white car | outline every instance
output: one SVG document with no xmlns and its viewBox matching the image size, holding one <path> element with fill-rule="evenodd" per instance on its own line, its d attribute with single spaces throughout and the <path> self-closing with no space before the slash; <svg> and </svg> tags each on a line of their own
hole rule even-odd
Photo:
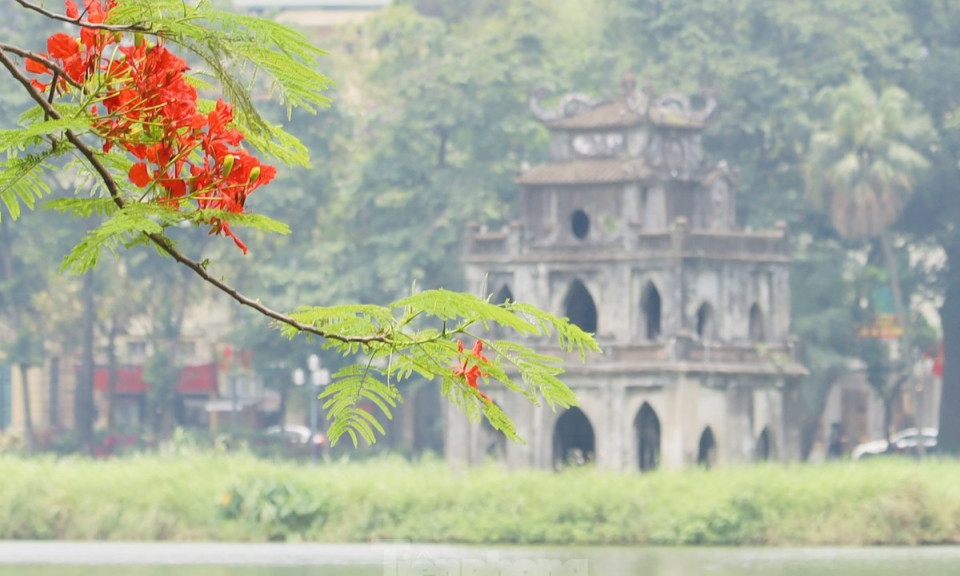
<svg viewBox="0 0 960 576">
<path fill-rule="evenodd" d="M 308 427 L 300 425 L 288 425 L 284 426 L 271 426 L 264 430 L 264 434 L 268 436 L 284 434 L 290 443 L 305 445 L 309 443 L 311 436 L 311 432 Z M 325 444 L 326 439 L 322 434 L 318 433 L 313 435 L 313 442 L 319 446 Z"/>
<path fill-rule="evenodd" d="M 915 451 L 918 445 L 918 431 L 915 427 L 902 430 L 892 435 L 889 443 L 885 440 L 876 440 L 857 445 L 851 452 L 851 458 L 855 460 L 877 455 L 886 454 L 911 453 Z M 923 445 L 926 450 L 932 450 L 937 446 L 938 430 L 930 427 L 922 429 Z"/>
</svg>

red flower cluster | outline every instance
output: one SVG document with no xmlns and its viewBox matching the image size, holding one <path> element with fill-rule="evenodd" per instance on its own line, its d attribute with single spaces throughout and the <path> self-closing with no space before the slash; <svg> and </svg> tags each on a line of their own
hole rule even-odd
<svg viewBox="0 0 960 576">
<path fill-rule="evenodd" d="M 69 78 L 77 83 L 83 83 L 86 78 L 97 71 L 104 48 L 118 41 L 119 35 L 104 30 L 82 27 L 79 39 L 62 32 L 52 35 L 47 42 L 48 57 L 55 61 L 64 71 Z M 106 5 L 99 0 L 85 0 L 84 19 L 90 23 L 99 24 L 105 21 L 109 12 L 116 4 L 116 0 L 106 0 Z M 51 74 L 50 70 L 41 63 L 27 59 L 25 68 L 30 72 L 38 74 Z M 66 14 L 69 18 L 80 19 L 80 13 L 75 0 L 66 0 Z M 68 88 L 66 79 L 61 78 L 58 83 L 57 90 L 62 93 Z M 32 84 L 40 90 L 46 90 L 50 85 L 33 79 Z"/>
<path fill-rule="evenodd" d="M 491 399 L 485 394 L 479 391 L 478 378 L 487 376 L 475 362 L 472 366 L 468 355 L 464 355 L 464 347 L 463 342 L 458 340 L 458 352 L 461 357 L 461 362 L 459 366 L 454 367 L 454 377 L 463 377 L 468 385 L 472 388 L 476 389 L 482 398 L 487 402 L 491 402 Z M 490 362 L 482 353 L 483 343 L 478 338 L 470 354 L 477 360 L 481 362 Z"/>
<path fill-rule="evenodd" d="M 244 134 L 232 127 L 233 113 L 231 106 L 220 100 L 211 112 L 204 114 L 198 110 L 196 89 L 187 82 L 185 74 L 189 69 L 185 61 L 159 44 L 151 45 L 139 37 L 133 45 L 121 44 L 123 34 L 83 27 L 79 39 L 58 32 L 49 39 L 47 57 L 57 63 L 72 80 L 85 86 L 96 75 L 100 106 L 91 106 L 91 113 L 97 117 L 92 127 L 104 139 L 103 150 L 107 152 L 119 144 L 137 159 L 129 172 L 129 180 L 139 187 L 149 189 L 157 200 L 178 206 L 183 199 L 193 199 L 199 208 L 242 213 L 246 199 L 256 188 L 271 181 L 277 173 L 273 166 L 265 165 L 240 147 Z M 105 20 L 116 0 L 85 0 L 87 22 L 97 23 Z M 229 235 L 246 254 L 248 248 L 232 232 L 227 222 L 210 216 L 211 233 Z M 28 59 L 27 70 L 39 74 L 49 74 L 50 70 L 42 64 Z M 80 17 L 75 2 L 67 0 L 67 16 L 74 18 Z M 34 80 L 35 87 L 45 89 L 50 85 Z M 104 48 L 119 44 L 110 56 Z M 56 88 L 62 93 L 68 86 L 62 81 Z"/>
</svg>

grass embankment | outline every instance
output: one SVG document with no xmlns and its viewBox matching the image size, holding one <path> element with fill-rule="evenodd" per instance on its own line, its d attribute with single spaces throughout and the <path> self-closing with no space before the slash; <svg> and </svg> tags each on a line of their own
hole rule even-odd
<svg viewBox="0 0 960 576">
<path fill-rule="evenodd" d="M 535 471 L 505 473 L 493 467 L 452 472 L 442 461 L 412 464 L 399 460 L 324 464 L 317 467 L 265 461 L 238 455 L 189 455 L 176 457 L 140 456 L 104 461 L 0 456 L 0 538 L 155 540 L 260 540 L 286 538 L 341 542 L 377 539 L 406 539 L 425 542 L 601 544 L 846 545 L 960 543 L 960 462 L 879 461 L 822 465 L 775 465 L 634 475 L 575 470 L 559 474 Z"/>
</svg>

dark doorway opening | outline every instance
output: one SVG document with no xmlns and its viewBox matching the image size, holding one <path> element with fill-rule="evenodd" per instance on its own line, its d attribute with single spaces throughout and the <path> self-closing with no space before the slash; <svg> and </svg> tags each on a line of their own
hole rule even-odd
<svg viewBox="0 0 960 576">
<path fill-rule="evenodd" d="M 586 416 L 579 408 L 572 407 L 561 415 L 556 422 L 553 438 L 553 452 L 554 468 L 559 469 L 568 466 L 582 465 L 595 459 L 595 440 L 593 428 Z"/>
<path fill-rule="evenodd" d="M 756 448 L 756 461 L 767 461 L 775 458 L 772 436 L 767 426 L 762 431 L 758 438 Z"/>
<path fill-rule="evenodd" d="M 639 411 L 634 422 L 638 446 L 638 465 L 640 470 L 645 472 L 654 470 L 659 466 L 660 450 L 660 425 L 658 417 L 649 404 L 645 402 Z"/>
<path fill-rule="evenodd" d="M 580 210 L 575 210 L 571 216 L 571 230 L 575 237 L 579 239 L 585 239 L 589 233 L 590 225 L 590 219 L 584 211 Z"/>
<path fill-rule="evenodd" d="M 576 325 L 586 332 L 597 333 L 597 310 L 593 299 L 584 284 L 579 280 L 574 280 L 571 284 L 565 300 L 565 313 L 570 322 Z"/>
<path fill-rule="evenodd" d="M 714 312 L 712 306 L 708 303 L 704 302 L 698 309 L 697 314 L 697 322 L 696 331 L 701 340 L 710 340 L 715 338 L 714 317 Z"/>
<path fill-rule="evenodd" d="M 656 339 L 661 333 L 661 312 L 662 305 L 660 293 L 652 282 L 648 282 L 643 292 L 641 299 L 641 306 L 643 313 L 644 334 L 647 340 L 651 340 Z"/>
<path fill-rule="evenodd" d="M 700 438 L 698 452 L 698 457 L 697 464 L 703 466 L 708 469 L 712 467 L 715 463 L 717 450 L 715 438 L 711 428 L 708 426 L 703 432 Z"/>
</svg>

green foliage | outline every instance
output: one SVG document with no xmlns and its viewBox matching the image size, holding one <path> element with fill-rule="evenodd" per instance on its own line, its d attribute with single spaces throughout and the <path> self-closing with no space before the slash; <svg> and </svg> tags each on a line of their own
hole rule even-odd
<svg viewBox="0 0 960 576">
<path fill-rule="evenodd" d="M 374 415 L 363 408 L 362 401 L 372 402 L 387 419 L 401 397 L 396 385 L 414 375 L 426 380 L 441 379 L 441 392 L 474 419 L 483 414 L 493 426 L 515 441 L 521 441 L 513 424 L 495 403 L 487 401 L 461 377 L 455 375 L 456 366 L 462 362 L 474 362 L 479 368 L 485 381 L 493 381 L 539 405 L 540 397 L 551 407 L 570 407 L 577 399 L 558 377 L 560 359 L 536 353 L 531 347 L 507 341 L 485 341 L 484 351 L 490 358 L 466 358 L 459 352 L 455 338 L 469 337 L 476 340 L 480 330 L 495 326 L 513 330 L 519 337 L 536 338 L 554 335 L 563 350 L 577 351 L 583 359 L 587 353 L 600 350 L 592 337 L 565 319 L 559 319 L 527 304 L 507 302 L 498 306 L 476 296 L 441 290 L 422 291 L 386 306 L 360 305 L 306 308 L 290 314 L 295 320 L 320 330 L 328 336 L 323 345 L 345 355 L 361 353 L 367 357 L 363 363 L 347 366 L 334 375 L 335 380 L 322 394 L 330 423 L 329 436 L 333 442 L 346 433 L 356 445 L 360 438 L 373 444 L 377 433 L 384 434 L 384 428 Z M 301 332 L 283 324 L 280 329 L 290 339 Z"/>
<path fill-rule="evenodd" d="M 285 538 L 324 542 L 366 542 L 384 540 L 478 544 L 631 545 L 693 545 L 848 546 L 945 544 L 960 540 L 956 519 L 960 511 L 960 489 L 955 480 L 960 471 L 956 462 L 932 460 L 922 463 L 894 458 L 807 466 L 766 465 L 633 475 L 604 473 L 590 468 L 555 473 L 544 471 L 506 472 L 495 466 L 475 468 L 465 475 L 434 459 L 411 463 L 396 459 L 378 459 L 360 463 L 340 461 L 313 466 L 255 459 L 248 456 L 187 453 L 174 456 L 134 456 L 101 461 L 0 456 L 5 475 L 0 487 L 0 537 L 7 539 L 257 541 Z"/>
<path fill-rule="evenodd" d="M 22 128 L 7 130 L 0 130 L 0 154 L 6 155 L 6 160 L 0 164 L 0 196 L 11 218 L 15 220 L 21 215 L 21 204 L 33 211 L 37 201 L 50 194 L 50 188 L 43 178 L 45 172 L 52 171 L 54 167 L 50 161 L 66 153 L 70 148 L 61 141 L 56 139 L 45 148 L 37 148 L 46 141 L 41 136 L 49 136 L 82 125 L 83 121 L 72 119 L 64 119 L 32 123 Z M 28 153 L 23 153 L 28 150 L 33 150 Z"/>
<path fill-rule="evenodd" d="M 322 524 L 325 514 L 325 507 L 323 502 L 313 499 L 311 495 L 290 484 L 280 482 L 273 478 L 254 478 L 237 484 L 222 495 L 219 501 L 219 508 L 224 517 L 231 519 L 238 519 L 254 524 L 272 541 L 285 540 L 294 535 L 302 537 L 307 530 Z"/>
<path fill-rule="evenodd" d="M 912 192 L 917 175 L 931 164 L 916 147 L 930 144 L 935 139 L 930 119 L 902 88 L 893 86 L 885 88 L 877 95 L 864 77 L 857 77 L 841 87 L 823 89 L 816 98 L 828 106 L 830 118 L 829 129 L 812 134 L 806 169 L 807 191 L 814 205 L 828 214 L 836 230 L 845 237 L 856 238 L 874 237 L 887 230 L 898 217 Z"/>
</svg>

